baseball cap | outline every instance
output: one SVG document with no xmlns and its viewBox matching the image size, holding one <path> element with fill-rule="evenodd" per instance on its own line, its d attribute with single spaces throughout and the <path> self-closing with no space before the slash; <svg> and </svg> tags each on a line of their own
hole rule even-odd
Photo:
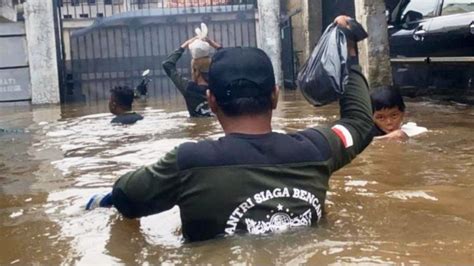
<svg viewBox="0 0 474 266">
<path fill-rule="evenodd" d="M 216 97 L 218 102 L 227 102 L 233 99 L 270 95 L 275 85 L 275 79 L 273 67 L 270 59 L 266 53 L 261 49 L 249 47 L 236 47 L 232 48 L 225 48 L 221 49 L 213 56 L 209 71 L 209 88 Z"/>
</svg>

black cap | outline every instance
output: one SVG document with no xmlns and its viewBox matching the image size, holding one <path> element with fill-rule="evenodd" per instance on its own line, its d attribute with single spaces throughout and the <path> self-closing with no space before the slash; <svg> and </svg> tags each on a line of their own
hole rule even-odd
<svg viewBox="0 0 474 266">
<path fill-rule="evenodd" d="M 229 48 L 221 49 L 213 56 L 209 71 L 209 88 L 216 97 L 219 102 L 226 102 L 234 99 L 248 97 L 255 97 L 259 96 L 270 95 L 275 86 L 275 78 L 271 60 L 263 50 L 257 48 L 245 47 Z"/>
</svg>

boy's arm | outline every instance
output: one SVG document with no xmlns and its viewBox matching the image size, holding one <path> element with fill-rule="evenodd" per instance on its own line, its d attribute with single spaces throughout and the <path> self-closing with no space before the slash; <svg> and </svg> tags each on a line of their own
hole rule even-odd
<svg viewBox="0 0 474 266">
<path fill-rule="evenodd" d="M 184 48 L 180 47 L 180 48 L 176 50 L 168 56 L 168 57 L 162 64 L 163 68 L 168 76 L 172 81 L 179 91 L 184 95 L 188 84 L 188 80 L 178 73 L 176 66 L 177 61 L 180 59 L 185 50 Z"/>
<path fill-rule="evenodd" d="M 127 218 L 136 218 L 166 211 L 176 205 L 180 191 L 180 177 L 176 159 L 177 149 L 168 153 L 160 160 L 155 164 L 141 168 L 136 171 L 131 172 L 124 175 L 117 180 L 113 187 L 112 196 L 111 200 L 114 207 Z"/>
<path fill-rule="evenodd" d="M 409 137 L 405 132 L 400 129 L 398 129 L 382 136 L 378 136 L 373 138 L 376 140 L 384 140 L 401 141 L 406 141 L 410 138 Z"/>
</svg>

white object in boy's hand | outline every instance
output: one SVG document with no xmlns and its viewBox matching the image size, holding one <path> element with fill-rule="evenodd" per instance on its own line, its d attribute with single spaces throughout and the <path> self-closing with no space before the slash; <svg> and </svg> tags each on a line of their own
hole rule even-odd
<svg viewBox="0 0 474 266">
<path fill-rule="evenodd" d="M 417 126 L 417 124 L 413 122 L 410 122 L 402 126 L 401 129 L 408 137 L 412 137 L 426 132 L 428 131 L 427 128 Z"/>
<path fill-rule="evenodd" d="M 193 59 L 196 59 L 209 56 L 211 48 L 210 44 L 204 40 L 207 38 L 208 30 L 208 29 L 205 23 L 201 23 L 201 27 L 195 29 L 195 32 L 198 38 L 193 42 L 189 45 L 189 48 Z"/>
<path fill-rule="evenodd" d="M 205 23 L 201 23 L 201 27 L 200 28 L 196 28 L 195 31 L 196 35 L 199 39 L 204 40 L 206 37 L 207 39 L 208 32 L 208 28 L 206 24 Z"/>
</svg>

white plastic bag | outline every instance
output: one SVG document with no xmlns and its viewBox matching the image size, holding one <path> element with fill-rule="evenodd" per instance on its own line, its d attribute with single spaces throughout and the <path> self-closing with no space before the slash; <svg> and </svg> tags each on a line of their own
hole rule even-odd
<svg viewBox="0 0 474 266">
<path fill-rule="evenodd" d="M 196 34 L 198 38 L 198 39 L 193 42 L 189 45 L 189 48 L 193 59 L 196 59 L 209 56 L 211 49 L 211 48 L 208 42 L 207 42 L 203 40 L 207 37 L 208 31 L 206 24 L 202 23 L 201 22 L 201 27 L 195 29 Z"/>
<path fill-rule="evenodd" d="M 426 132 L 428 131 L 427 128 L 423 127 L 417 126 L 417 124 L 412 122 L 409 122 L 401 127 L 401 129 L 408 137 L 412 137 Z"/>
</svg>

